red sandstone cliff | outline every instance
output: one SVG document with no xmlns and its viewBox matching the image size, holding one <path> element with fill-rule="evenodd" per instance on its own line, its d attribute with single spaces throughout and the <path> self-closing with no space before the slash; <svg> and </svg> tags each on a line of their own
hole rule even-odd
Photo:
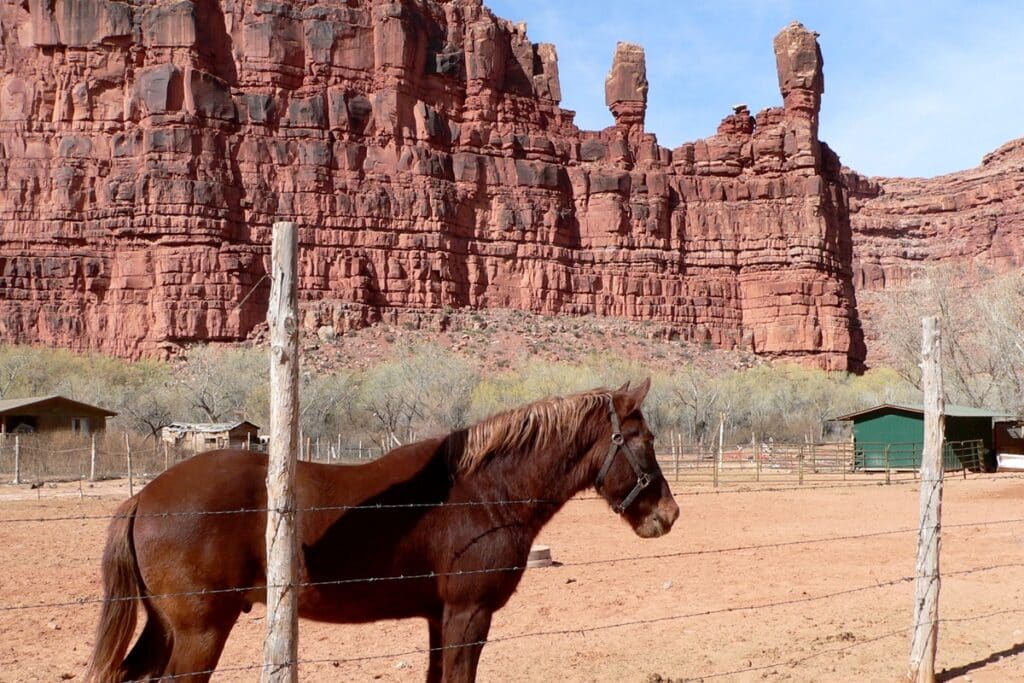
<svg viewBox="0 0 1024 683">
<path fill-rule="evenodd" d="M 977 168 L 929 179 L 867 178 L 849 174 L 851 217 L 854 234 L 854 264 L 856 286 L 870 291 L 897 288 L 907 283 L 912 273 L 923 266 L 953 263 L 979 267 L 998 272 L 1024 267 L 1024 138 L 1008 143 L 986 157 Z"/>
<path fill-rule="evenodd" d="M 553 314 L 617 316 L 662 321 L 686 338 L 839 369 L 859 368 L 865 353 L 853 295 L 851 223 L 838 158 L 816 138 L 824 72 L 815 35 L 796 23 L 780 32 L 774 47 L 784 105 L 752 115 L 743 107 L 724 120 L 715 136 L 668 151 L 644 130 L 647 84 L 642 49 L 620 44 L 605 88 L 617 125 L 600 132 L 580 132 L 561 108 L 555 48 L 529 42 L 524 27 L 496 18 L 477 0 L 418 1 L 354 0 L 273 2 L 269 0 L 29 0 L 0 7 L 3 76 L 0 85 L 0 335 L 5 342 L 47 343 L 133 356 L 168 352 L 186 341 L 244 339 L 265 316 L 268 227 L 277 219 L 303 224 L 301 294 L 305 326 L 344 329 L 383 319 L 420 323 L 444 307 L 519 308 Z"/>
</svg>

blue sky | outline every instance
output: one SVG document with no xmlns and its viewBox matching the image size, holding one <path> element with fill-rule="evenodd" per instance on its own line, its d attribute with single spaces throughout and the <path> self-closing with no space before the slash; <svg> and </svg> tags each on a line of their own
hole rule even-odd
<svg viewBox="0 0 1024 683">
<path fill-rule="evenodd" d="M 977 166 L 983 155 L 1011 139 L 1024 136 L 1024 3 L 1018 0 L 936 1 L 862 0 L 855 2 L 824 0 L 484 0 L 498 16 L 527 23 L 530 40 L 557 45 L 564 108 L 575 110 L 580 128 L 600 129 L 613 123 L 604 102 L 603 84 L 618 40 L 635 42 L 645 46 L 650 90 L 646 127 L 668 148 L 712 133 L 734 103 L 746 103 L 753 112 L 780 103 L 772 43 L 775 34 L 794 19 L 817 32 L 826 64 L 820 136 L 838 152 L 845 164 L 869 175 L 932 176 Z"/>
</svg>

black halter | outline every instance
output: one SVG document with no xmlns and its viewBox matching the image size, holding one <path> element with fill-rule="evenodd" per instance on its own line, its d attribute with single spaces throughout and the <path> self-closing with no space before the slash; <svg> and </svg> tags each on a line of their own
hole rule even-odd
<svg viewBox="0 0 1024 683">
<path fill-rule="evenodd" d="M 638 457 L 626 443 L 621 432 L 620 420 L 614 408 L 613 402 L 609 399 L 609 410 L 612 427 L 611 441 L 608 454 L 595 480 L 595 488 L 600 489 L 617 453 L 621 450 L 637 476 L 637 480 L 632 490 L 617 504 L 612 507 L 617 514 L 622 514 L 643 490 L 654 481 L 654 477 L 644 470 Z"/>
</svg>

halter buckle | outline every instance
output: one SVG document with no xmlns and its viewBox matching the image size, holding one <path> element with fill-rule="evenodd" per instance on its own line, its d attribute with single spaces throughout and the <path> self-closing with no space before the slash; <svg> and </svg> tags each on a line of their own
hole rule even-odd
<svg viewBox="0 0 1024 683">
<path fill-rule="evenodd" d="M 623 446 L 625 442 L 624 437 L 621 432 L 616 432 L 612 434 L 611 441 L 618 446 Z"/>
</svg>

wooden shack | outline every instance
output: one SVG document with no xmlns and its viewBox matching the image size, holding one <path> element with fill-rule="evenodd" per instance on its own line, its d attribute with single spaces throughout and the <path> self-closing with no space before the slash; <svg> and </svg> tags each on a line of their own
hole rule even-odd
<svg viewBox="0 0 1024 683">
<path fill-rule="evenodd" d="M 82 434 L 87 434 L 105 431 L 107 417 L 117 416 L 116 412 L 100 407 L 87 404 L 57 395 L 49 395 L 14 399 L 0 400 L 0 434 L 72 432 Z"/>
<path fill-rule="evenodd" d="M 259 434 L 260 427 L 246 420 L 241 421 L 212 423 L 173 423 L 163 429 L 163 440 L 175 447 L 196 452 L 225 448 L 243 448 L 260 443 Z"/>
</svg>

